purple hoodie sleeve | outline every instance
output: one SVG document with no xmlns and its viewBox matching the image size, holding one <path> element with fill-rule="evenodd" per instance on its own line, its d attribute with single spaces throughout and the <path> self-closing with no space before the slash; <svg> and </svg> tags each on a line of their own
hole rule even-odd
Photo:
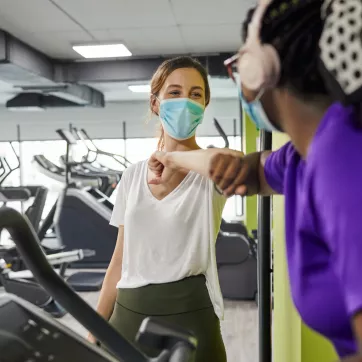
<svg viewBox="0 0 362 362">
<path fill-rule="evenodd" d="M 266 179 L 270 187 L 274 190 L 280 194 L 284 194 L 284 180 L 285 170 L 292 154 L 296 152 L 292 144 L 289 142 L 282 147 L 276 151 L 270 154 L 267 159 L 264 167 L 264 171 Z"/>
</svg>

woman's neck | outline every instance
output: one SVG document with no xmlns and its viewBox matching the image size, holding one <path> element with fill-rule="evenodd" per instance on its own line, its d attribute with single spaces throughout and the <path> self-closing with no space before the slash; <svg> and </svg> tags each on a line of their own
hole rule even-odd
<svg viewBox="0 0 362 362">
<path fill-rule="evenodd" d="M 166 135 L 165 136 L 164 142 L 165 146 L 164 149 L 166 152 L 183 151 L 187 151 L 200 149 L 201 148 L 197 145 L 195 137 L 190 138 L 190 139 L 180 141 L 172 138 Z"/>
</svg>

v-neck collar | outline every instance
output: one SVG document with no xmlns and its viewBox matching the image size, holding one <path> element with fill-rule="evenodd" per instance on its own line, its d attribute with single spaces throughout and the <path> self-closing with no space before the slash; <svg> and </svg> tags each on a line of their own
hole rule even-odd
<svg viewBox="0 0 362 362">
<path fill-rule="evenodd" d="M 193 171 L 189 171 L 185 177 L 183 179 L 171 192 L 161 199 L 157 199 L 152 192 L 148 183 L 148 174 L 149 170 L 148 167 L 148 163 L 146 162 L 144 174 L 143 176 L 144 182 L 145 187 L 151 199 L 155 201 L 160 203 L 165 201 L 172 197 L 172 196 L 178 192 L 186 182 L 189 178 Z"/>
</svg>

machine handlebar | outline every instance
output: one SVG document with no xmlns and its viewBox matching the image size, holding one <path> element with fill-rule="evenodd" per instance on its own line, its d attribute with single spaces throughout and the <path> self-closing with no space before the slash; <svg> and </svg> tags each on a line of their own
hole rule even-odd
<svg viewBox="0 0 362 362">
<path fill-rule="evenodd" d="M 41 286 L 56 300 L 76 319 L 88 330 L 121 362 L 192 362 L 197 343 L 196 338 L 189 332 L 176 327 L 147 318 L 141 326 L 138 338 L 145 341 L 151 341 L 163 351 L 158 358 L 152 359 L 147 357 L 124 338 L 105 320 L 94 311 L 81 297 L 77 295 L 55 271 L 49 263 L 41 247 L 37 236 L 29 221 L 17 211 L 8 207 L 1 207 L 0 212 L 0 230 L 5 229 L 9 232 L 15 244 L 25 263 Z"/>
<path fill-rule="evenodd" d="M 120 336 L 112 326 L 95 312 L 81 297 L 77 295 L 55 271 L 48 262 L 39 242 L 38 237 L 28 221 L 17 211 L 7 207 L 0 208 L 0 230 L 4 228 L 8 230 L 27 266 L 30 269 L 37 280 L 52 297 L 56 300 L 104 345 L 110 351 L 121 361 L 147 362 L 147 358 L 126 340 Z"/>
</svg>

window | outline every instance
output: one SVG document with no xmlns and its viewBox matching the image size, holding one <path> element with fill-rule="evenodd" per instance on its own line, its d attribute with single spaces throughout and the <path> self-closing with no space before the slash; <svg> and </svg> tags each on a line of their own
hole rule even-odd
<svg viewBox="0 0 362 362">
<path fill-rule="evenodd" d="M 57 199 L 59 194 L 64 188 L 64 183 L 56 180 L 42 173 L 40 169 L 33 160 L 34 155 L 43 155 L 50 161 L 59 166 L 63 166 L 62 161 L 59 159 L 66 153 L 66 145 L 65 141 L 59 140 L 54 141 L 29 141 L 21 143 L 21 156 L 22 160 L 21 165 L 23 179 L 22 185 L 41 185 L 48 188 L 48 197 L 44 212 L 44 216 L 48 213 Z M 93 141 L 99 149 L 116 154 L 125 155 L 130 162 L 135 163 L 148 158 L 157 148 L 158 138 L 147 138 L 145 139 L 129 139 L 125 141 L 122 139 L 101 139 Z M 231 197 L 227 202 L 224 211 L 224 218 L 227 220 L 243 219 L 244 201 L 239 197 Z M 17 158 L 9 143 L 3 142 L 0 145 L 0 157 L 5 156 L 11 166 L 17 166 Z M 212 145 L 216 147 L 225 147 L 224 140 L 220 137 L 199 137 L 197 140 L 199 145 L 204 148 Z M 81 161 L 87 153 L 87 149 L 84 144 L 80 144 L 72 148 L 72 158 L 76 161 Z M 20 175 L 20 170 L 16 169 L 6 180 L 3 186 L 18 186 L 21 184 Z M 105 166 L 114 169 L 124 169 L 121 165 L 110 158 L 105 156 L 99 156 L 97 160 Z M 241 141 L 240 137 L 229 137 L 230 148 L 241 150 Z M 13 147 L 19 156 L 19 143 L 13 142 Z M 20 203 L 10 205 L 21 211 L 21 207 Z M 24 210 L 28 205 L 24 204 L 23 206 Z"/>
</svg>

